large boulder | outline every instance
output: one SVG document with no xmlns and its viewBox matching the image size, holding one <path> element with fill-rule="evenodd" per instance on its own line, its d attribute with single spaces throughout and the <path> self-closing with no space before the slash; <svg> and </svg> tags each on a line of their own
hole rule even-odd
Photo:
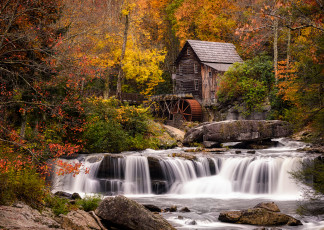
<svg viewBox="0 0 324 230">
<path fill-rule="evenodd" d="M 171 126 L 167 125 L 163 125 L 163 127 L 170 136 L 178 141 L 182 142 L 184 138 L 185 132 L 181 130 Z"/>
<path fill-rule="evenodd" d="M 115 197 L 108 197 L 103 200 L 95 211 L 96 215 L 102 218 L 103 222 L 110 226 L 120 229 L 139 230 L 137 229 L 146 230 L 153 230 L 157 229 L 162 230 L 175 230 L 163 217 L 158 214 L 155 214 L 146 209 L 144 206 L 132 200 L 120 195 Z"/>
<path fill-rule="evenodd" d="M 89 213 L 82 210 L 77 210 L 69 212 L 67 215 L 60 214 L 60 222 L 62 227 L 66 230 L 100 230 L 102 229 L 100 225 L 94 217 L 89 214 Z"/>
<path fill-rule="evenodd" d="M 22 203 L 18 203 L 13 206 L 0 206 L 0 228 L 7 229 L 47 229 L 62 229 L 59 223 L 54 220 L 54 215 L 49 209 L 44 209 L 41 214 L 38 210 L 34 209 L 27 205 Z"/>
<path fill-rule="evenodd" d="M 210 142 L 219 143 L 230 142 L 253 141 L 259 141 L 274 138 L 284 137 L 288 136 L 292 134 L 292 129 L 289 123 L 283 121 L 275 120 L 232 120 L 228 121 L 224 121 L 209 123 L 205 123 L 190 130 L 186 134 L 183 143 L 188 144 L 195 142 Z"/>
<path fill-rule="evenodd" d="M 281 213 L 277 205 L 273 203 L 261 203 L 253 208 L 245 210 L 239 211 L 231 211 L 221 212 L 218 219 L 223 222 L 233 223 L 240 224 L 246 224 L 262 226 L 275 226 L 286 225 L 293 226 L 302 225 L 301 221 L 296 219 L 291 216 Z"/>
</svg>

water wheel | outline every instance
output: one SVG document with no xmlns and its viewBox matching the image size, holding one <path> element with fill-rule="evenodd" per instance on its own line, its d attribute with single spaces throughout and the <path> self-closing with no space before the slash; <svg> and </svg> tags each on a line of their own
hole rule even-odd
<svg viewBox="0 0 324 230">
<path fill-rule="evenodd" d="M 197 101 L 194 99 L 180 99 L 176 104 L 173 110 L 173 114 L 181 114 L 184 121 L 201 121 L 202 117 L 202 111 L 201 106 L 198 101 Z"/>
</svg>

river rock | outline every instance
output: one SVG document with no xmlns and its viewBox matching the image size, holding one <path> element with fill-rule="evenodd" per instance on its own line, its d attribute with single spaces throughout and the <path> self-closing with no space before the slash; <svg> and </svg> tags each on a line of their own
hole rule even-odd
<svg viewBox="0 0 324 230">
<path fill-rule="evenodd" d="M 180 212 L 190 212 L 189 208 L 187 207 L 182 207 L 184 208 L 180 209 Z"/>
<path fill-rule="evenodd" d="M 254 207 L 255 208 L 239 211 L 233 211 L 221 212 L 218 219 L 223 222 L 233 223 L 240 224 L 246 224 L 262 226 L 275 226 L 286 225 L 293 226 L 302 225 L 301 221 L 294 218 L 288 215 L 281 213 L 278 207 L 275 203 L 261 203 Z"/>
<path fill-rule="evenodd" d="M 271 211 L 276 212 L 280 212 L 280 210 L 278 206 L 273 202 L 263 202 L 258 204 L 253 208 L 261 208 Z"/>
<path fill-rule="evenodd" d="M 161 208 L 158 207 L 154 205 L 150 204 L 143 204 L 143 206 L 147 209 L 152 212 L 161 212 L 162 211 Z"/>
<path fill-rule="evenodd" d="M 184 137 L 183 144 L 187 144 L 186 145 L 197 142 L 198 143 L 199 143 L 203 142 L 204 130 L 204 126 L 209 124 L 211 123 L 202 123 L 202 124 L 195 127 L 187 131 Z"/>
<path fill-rule="evenodd" d="M 186 223 L 184 224 L 189 225 L 197 225 L 197 222 L 194 220 L 188 220 L 184 222 Z"/>
<path fill-rule="evenodd" d="M 88 213 L 82 210 L 75 210 L 77 211 L 72 211 L 70 212 L 66 215 L 61 214 L 60 217 L 61 218 L 60 222 L 62 227 L 66 230 L 100 230 L 102 229 L 94 218 Z"/>
<path fill-rule="evenodd" d="M 81 197 L 78 193 L 74 193 L 71 195 L 71 199 L 76 200 L 77 199 L 81 199 Z"/>
<path fill-rule="evenodd" d="M 48 209 L 43 210 L 41 214 L 38 210 L 32 208 L 25 204 L 19 203 L 18 205 L 12 206 L 0 206 L 0 228 L 7 229 L 41 229 L 39 230 L 46 229 L 56 229 L 58 230 L 62 228 L 59 223 L 53 219 L 54 217 L 53 213 Z"/>
<path fill-rule="evenodd" d="M 182 142 L 184 138 L 185 132 L 181 130 L 171 126 L 167 125 L 163 125 L 163 127 L 169 135 L 178 141 Z"/>
<path fill-rule="evenodd" d="M 62 191 L 58 191 L 54 193 L 54 195 L 59 197 L 64 198 L 71 199 L 72 195 L 72 194 Z"/>
<path fill-rule="evenodd" d="M 120 195 L 115 197 L 108 197 L 103 200 L 95 211 L 96 215 L 103 219 L 104 222 L 110 226 L 115 227 L 119 229 L 123 229 L 138 230 L 138 229 L 145 230 L 153 230 L 157 229 L 162 230 L 175 230 L 163 217 L 158 214 L 155 214 L 146 209 L 144 206 L 134 201 L 123 196 Z"/>
<path fill-rule="evenodd" d="M 229 121 L 224 121 L 208 123 L 204 123 L 192 129 L 187 132 L 184 139 L 183 144 L 188 145 L 191 143 L 198 142 L 200 143 L 204 141 L 216 142 L 220 143 L 229 142 L 256 141 L 267 140 L 273 138 L 285 137 L 292 134 L 292 128 L 289 123 L 283 121 L 275 120 L 231 120 Z"/>
</svg>

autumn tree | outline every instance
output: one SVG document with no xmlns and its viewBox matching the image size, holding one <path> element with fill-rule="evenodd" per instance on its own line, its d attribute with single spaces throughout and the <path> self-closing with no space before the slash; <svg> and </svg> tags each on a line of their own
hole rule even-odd
<svg viewBox="0 0 324 230">
<path fill-rule="evenodd" d="M 177 35 L 181 41 L 182 45 L 187 39 L 197 39 L 209 41 L 232 42 L 236 23 L 233 14 L 237 9 L 235 3 L 232 1 L 217 1 L 205 0 L 201 1 L 193 0 L 185 0 L 183 1 L 178 1 L 179 3 L 174 11 L 174 25 Z"/>
<path fill-rule="evenodd" d="M 72 154 L 80 149 L 80 143 L 78 139 L 82 117 L 78 116 L 83 112 L 77 95 L 67 89 L 68 79 L 63 79 L 57 74 L 56 57 L 56 47 L 61 41 L 62 30 L 54 25 L 59 18 L 61 9 L 61 1 L 54 1 L 50 0 L 40 1 L 9 0 L 1 2 L 0 9 L 0 86 L 1 90 L 0 97 L 0 163 L 1 191 L 8 191 L 9 196 L 21 199 L 27 199 L 38 193 L 43 193 L 44 176 L 50 169 L 47 159 L 56 159 L 64 154 Z M 25 190 L 23 183 L 30 183 L 35 185 L 35 190 Z M 78 170 L 78 165 L 65 168 L 70 172 Z M 39 195 L 34 201 L 26 200 L 26 202 L 37 202 L 44 197 Z M 34 181 L 26 182 L 29 178 Z M 3 197 L 1 192 L 1 203 Z"/>
</svg>

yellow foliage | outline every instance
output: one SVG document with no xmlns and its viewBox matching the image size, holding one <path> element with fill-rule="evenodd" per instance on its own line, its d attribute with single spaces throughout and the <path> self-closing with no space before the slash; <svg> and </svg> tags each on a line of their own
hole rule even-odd
<svg viewBox="0 0 324 230">
<path fill-rule="evenodd" d="M 143 49 L 138 47 L 134 44 L 130 44 L 132 45 L 126 51 L 125 58 L 123 64 L 123 70 L 127 79 L 131 79 L 135 80 L 138 84 L 142 86 L 143 89 L 141 93 L 148 95 L 152 92 L 154 88 L 158 83 L 163 82 L 162 75 L 163 71 L 160 68 L 160 64 L 165 60 L 166 50 L 150 49 Z"/>
</svg>

